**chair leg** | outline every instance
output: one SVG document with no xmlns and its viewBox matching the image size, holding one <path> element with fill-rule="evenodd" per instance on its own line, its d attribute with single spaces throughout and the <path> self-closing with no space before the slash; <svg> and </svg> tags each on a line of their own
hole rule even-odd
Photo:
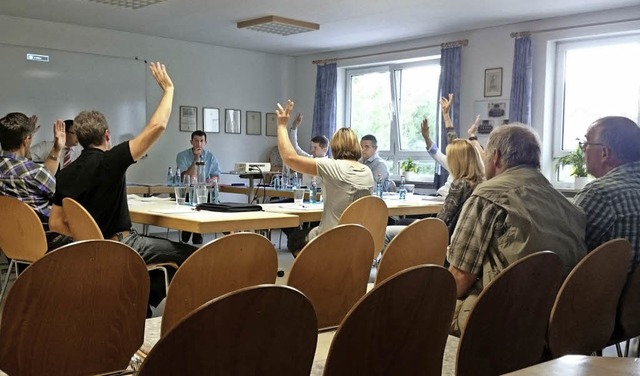
<svg viewBox="0 0 640 376">
<path fill-rule="evenodd" d="M 15 265 L 17 266 L 14 260 L 11 260 L 3 283 L 2 286 L 0 293 L 0 302 L 2 302 L 6 289 L 7 289 L 9 277 L 11 273 L 12 267 Z M 16 270 L 16 277 L 17 275 L 17 268 Z"/>
<path fill-rule="evenodd" d="M 617 353 L 618 358 L 619 357 L 623 357 L 621 348 L 620 343 L 616 343 L 615 345 Z"/>
<path fill-rule="evenodd" d="M 168 272 L 166 267 L 162 267 L 161 270 L 163 271 L 165 279 L 165 296 L 168 294 L 169 284 Z"/>
<path fill-rule="evenodd" d="M 627 341 L 626 339 L 625 355 L 623 356 L 628 357 L 629 355 L 629 349 L 631 344 L 631 340 L 629 338 Z"/>
</svg>

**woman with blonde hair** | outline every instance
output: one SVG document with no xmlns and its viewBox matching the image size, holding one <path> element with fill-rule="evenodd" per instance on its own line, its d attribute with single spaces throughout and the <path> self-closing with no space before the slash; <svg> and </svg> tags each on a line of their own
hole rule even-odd
<svg viewBox="0 0 640 376">
<path fill-rule="evenodd" d="M 324 202 L 324 208 L 319 226 L 312 229 L 299 229 L 293 232 L 288 236 L 287 245 L 289 249 L 295 256 L 304 246 L 309 241 L 319 234 L 336 226 L 342 213 L 350 203 L 360 198 L 371 194 L 374 183 L 371 171 L 368 167 L 358 162 L 362 154 L 358 136 L 349 128 L 342 128 L 337 130 L 331 139 L 330 144 L 333 158 L 312 158 L 298 155 L 289 138 L 287 130 L 287 122 L 295 104 L 289 99 L 285 108 L 278 104 L 276 112 L 277 116 L 277 126 L 278 148 L 284 164 L 296 171 L 306 174 L 321 177 L 321 185 Z"/>
</svg>

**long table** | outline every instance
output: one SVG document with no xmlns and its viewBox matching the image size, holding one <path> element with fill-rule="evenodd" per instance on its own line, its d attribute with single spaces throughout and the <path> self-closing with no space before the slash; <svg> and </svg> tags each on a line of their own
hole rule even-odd
<svg viewBox="0 0 640 376">
<path fill-rule="evenodd" d="M 640 374 L 640 360 L 636 358 L 624 358 L 576 355 L 567 355 L 562 357 L 507 374 L 515 376 L 557 376 L 607 375 L 609 376 L 616 375 L 636 375 Z"/>
<path fill-rule="evenodd" d="M 132 222 L 142 224 L 146 226 L 150 225 L 198 233 L 204 233 L 229 232 L 246 230 L 269 229 L 295 227 L 299 225 L 299 216 L 285 213 L 269 212 L 255 212 L 227 213 L 207 211 L 198 211 L 186 205 L 176 205 L 174 201 L 153 200 L 145 201 L 143 200 L 129 201 L 130 218 Z"/>
</svg>

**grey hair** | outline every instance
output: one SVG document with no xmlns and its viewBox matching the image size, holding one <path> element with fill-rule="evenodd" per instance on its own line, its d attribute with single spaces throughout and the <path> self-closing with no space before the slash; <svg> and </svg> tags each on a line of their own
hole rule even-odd
<svg viewBox="0 0 640 376">
<path fill-rule="evenodd" d="M 536 133 L 532 129 L 521 123 L 513 123 L 496 127 L 490 134 L 486 149 L 488 153 L 496 150 L 500 153 L 500 157 L 506 168 L 524 165 L 540 168 L 540 158 L 541 152 L 539 139 Z"/>
<path fill-rule="evenodd" d="M 592 128 L 597 131 L 597 141 L 605 145 L 611 152 L 613 157 L 622 164 L 631 162 L 640 161 L 640 127 L 634 122 L 626 117 L 616 116 L 609 116 L 598 119 L 592 124 Z"/>
</svg>

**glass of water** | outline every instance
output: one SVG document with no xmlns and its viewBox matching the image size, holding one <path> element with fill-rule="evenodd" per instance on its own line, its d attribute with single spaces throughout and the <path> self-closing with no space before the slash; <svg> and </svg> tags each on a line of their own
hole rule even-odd
<svg viewBox="0 0 640 376">
<path fill-rule="evenodd" d="M 179 205 L 184 205 L 186 201 L 186 196 L 189 186 L 179 185 L 174 187 L 174 191 L 176 199 L 176 204 Z"/>
</svg>

